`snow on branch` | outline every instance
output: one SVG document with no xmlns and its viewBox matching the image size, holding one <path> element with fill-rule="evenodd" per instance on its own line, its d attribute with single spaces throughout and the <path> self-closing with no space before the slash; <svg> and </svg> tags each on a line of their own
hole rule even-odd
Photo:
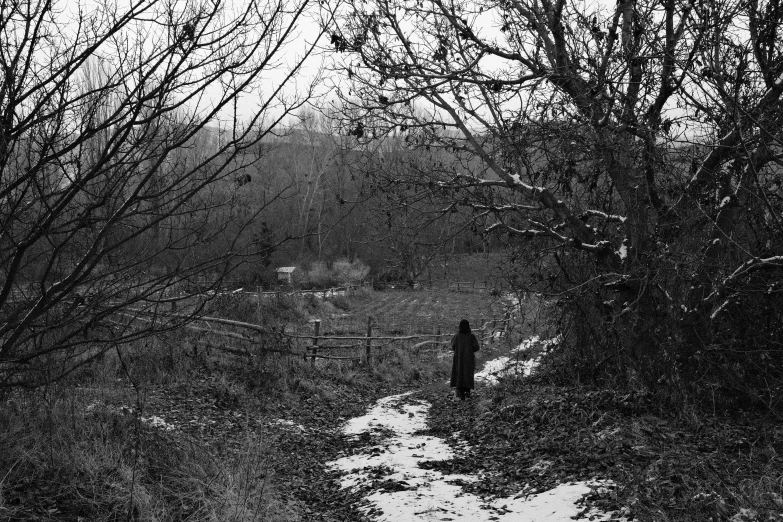
<svg viewBox="0 0 783 522">
<path fill-rule="evenodd" d="M 488 210 L 496 212 L 518 211 L 525 210 L 539 210 L 540 207 L 528 205 L 514 204 L 498 205 L 496 206 L 494 205 L 475 204 L 471 206 L 476 209 Z"/>
<path fill-rule="evenodd" d="M 783 267 L 783 256 L 775 256 L 767 258 L 754 258 L 747 261 L 741 265 L 730 275 L 724 279 L 723 284 L 724 287 L 731 284 L 740 277 L 745 274 L 756 270 L 770 268 L 779 268 Z"/>
<path fill-rule="evenodd" d="M 530 223 L 531 228 L 525 229 L 519 229 L 511 226 L 501 221 L 493 224 L 487 227 L 486 231 L 491 232 L 498 229 L 502 229 L 511 234 L 516 236 L 533 237 L 541 237 L 546 236 L 551 237 L 567 245 L 571 245 L 575 248 L 595 253 L 607 252 L 610 246 L 609 241 L 600 241 L 594 244 L 583 242 L 577 238 L 570 238 L 557 232 L 556 228 L 544 224 L 540 222 L 531 220 Z"/>
<path fill-rule="evenodd" d="M 539 237 L 549 235 L 548 233 L 542 230 L 530 229 L 518 229 L 516 228 L 501 222 L 490 225 L 485 229 L 489 233 L 495 230 L 502 229 L 511 234 L 516 236 L 533 237 Z"/>
<path fill-rule="evenodd" d="M 585 215 L 598 217 L 603 219 L 608 222 L 613 222 L 624 223 L 627 218 L 619 215 L 609 214 L 596 210 L 586 210 L 584 213 Z"/>
<path fill-rule="evenodd" d="M 495 186 L 508 187 L 508 182 L 501 180 L 492 180 L 472 177 L 462 174 L 458 174 L 449 181 L 438 181 L 434 183 L 434 186 L 438 188 L 454 188 L 477 187 L 488 187 Z"/>
<path fill-rule="evenodd" d="M 778 255 L 767 258 L 752 258 L 742 264 L 731 274 L 722 281 L 721 287 L 710 293 L 703 301 L 709 302 L 725 294 L 725 289 L 737 281 L 741 277 L 751 272 L 764 269 L 783 268 L 783 256 Z M 716 310 L 715 314 L 719 313 Z"/>
</svg>

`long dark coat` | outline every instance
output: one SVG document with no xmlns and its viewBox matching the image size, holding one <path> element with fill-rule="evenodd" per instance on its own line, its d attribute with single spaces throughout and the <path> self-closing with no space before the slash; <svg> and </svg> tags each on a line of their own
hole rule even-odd
<svg viewBox="0 0 783 522">
<path fill-rule="evenodd" d="M 479 350 L 479 343 L 477 337 L 472 333 L 457 333 L 453 338 L 451 344 L 454 353 L 453 358 L 450 387 L 473 389 L 474 385 L 475 357 L 475 352 Z"/>
</svg>

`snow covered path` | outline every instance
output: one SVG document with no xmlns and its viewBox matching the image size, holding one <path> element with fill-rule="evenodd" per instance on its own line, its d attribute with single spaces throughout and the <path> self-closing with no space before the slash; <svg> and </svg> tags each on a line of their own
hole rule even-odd
<svg viewBox="0 0 783 522">
<path fill-rule="evenodd" d="M 422 463 L 452 459 L 456 452 L 471 451 L 456 433 L 448 445 L 444 439 L 419 434 L 426 426 L 429 403 L 413 398 L 410 393 L 386 397 L 380 400 L 363 416 L 352 419 L 342 429 L 347 437 L 363 437 L 377 442 L 364 447 L 362 453 L 346 456 L 327 464 L 345 473 L 340 483 L 343 488 L 366 488 L 370 493 L 365 497 L 368 504 L 359 508 L 370 517 L 382 522 L 457 521 L 483 522 L 568 521 L 584 510 L 576 502 L 601 484 L 581 482 L 560 485 L 549 491 L 533 495 L 518 494 L 510 498 L 484 499 L 464 491 L 459 484 L 481 480 L 481 476 L 463 475 L 445 475 L 438 471 L 421 468 Z M 607 520 L 610 516 L 591 512 L 592 520 Z"/>
</svg>

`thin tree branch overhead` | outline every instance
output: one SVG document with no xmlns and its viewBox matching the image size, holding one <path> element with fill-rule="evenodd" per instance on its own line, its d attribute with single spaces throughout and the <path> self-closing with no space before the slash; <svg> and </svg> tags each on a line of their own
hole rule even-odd
<svg viewBox="0 0 783 522">
<path fill-rule="evenodd" d="M 0 336 L 0 386 L 50 381 L 105 347 L 144 336 L 158 328 L 172 328 L 188 318 L 171 316 L 164 322 L 124 324 L 123 312 L 136 305 L 152 311 L 158 301 L 178 299 L 194 314 L 204 303 L 193 296 L 196 280 L 209 280 L 213 286 L 244 258 L 259 258 L 270 253 L 253 241 L 255 215 L 233 211 L 243 197 L 234 180 L 258 162 L 257 145 L 277 121 L 306 102 L 310 90 L 283 92 L 283 88 L 314 49 L 314 42 L 298 45 L 299 58 L 282 67 L 280 59 L 292 44 L 308 2 L 256 1 L 237 3 L 193 0 L 171 3 L 137 0 L 127 4 L 26 0 L 0 5 Z M 70 362 L 53 373 L 51 363 L 61 356 Z M 275 81 L 260 81 L 274 72 Z"/>
</svg>

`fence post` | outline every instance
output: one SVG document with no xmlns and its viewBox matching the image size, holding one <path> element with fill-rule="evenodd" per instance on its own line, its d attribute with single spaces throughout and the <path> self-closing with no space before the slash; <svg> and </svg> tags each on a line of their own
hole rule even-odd
<svg viewBox="0 0 783 522">
<path fill-rule="evenodd" d="M 367 367 L 370 367 L 371 363 L 371 347 L 372 325 L 372 317 L 368 315 L 367 326 L 366 352 Z"/>
<path fill-rule="evenodd" d="M 318 351 L 318 347 L 320 327 L 320 320 L 314 320 L 314 331 L 312 351 L 311 360 L 311 365 L 314 365 L 316 357 Z"/>
<path fill-rule="evenodd" d="M 256 307 L 256 319 L 259 323 L 261 320 L 261 301 L 262 297 L 261 292 L 261 286 L 257 286 L 256 299 L 257 306 Z"/>
</svg>

